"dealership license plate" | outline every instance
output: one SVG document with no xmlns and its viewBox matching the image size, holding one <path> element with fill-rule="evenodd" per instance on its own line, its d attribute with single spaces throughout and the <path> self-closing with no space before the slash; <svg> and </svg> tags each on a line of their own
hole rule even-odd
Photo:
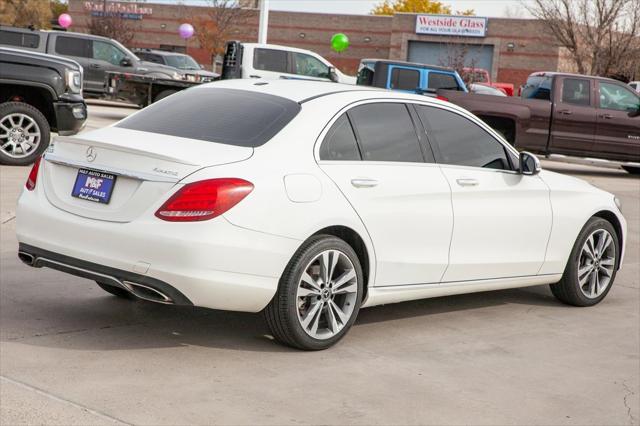
<svg viewBox="0 0 640 426">
<path fill-rule="evenodd" d="M 116 179 L 115 175 L 98 171 L 86 169 L 79 169 L 71 196 L 90 201 L 105 204 L 109 203 Z"/>
</svg>

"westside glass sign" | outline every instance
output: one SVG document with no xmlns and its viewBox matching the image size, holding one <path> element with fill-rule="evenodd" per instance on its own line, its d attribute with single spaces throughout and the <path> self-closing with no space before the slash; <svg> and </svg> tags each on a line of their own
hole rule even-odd
<svg viewBox="0 0 640 426">
<path fill-rule="evenodd" d="M 487 18 L 481 17 L 461 16 L 439 15 L 417 15 L 416 20 L 416 33 L 421 34 L 459 36 L 476 37 L 485 37 L 487 29 Z"/>
</svg>

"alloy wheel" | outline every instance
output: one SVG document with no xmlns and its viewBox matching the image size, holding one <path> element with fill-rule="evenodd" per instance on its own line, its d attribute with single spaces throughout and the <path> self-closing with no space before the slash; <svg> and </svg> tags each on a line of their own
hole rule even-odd
<svg viewBox="0 0 640 426">
<path fill-rule="evenodd" d="M 591 299 L 599 297 L 606 290 L 609 285 L 614 272 L 616 251 L 613 238 L 609 232 L 603 229 L 598 229 L 589 235 L 583 246 L 579 257 L 577 274 L 580 289 L 584 296 Z"/>
<path fill-rule="evenodd" d="M 23 158 L 31 155 L 33 151 L 37 149 L 41 139 L 41 134 L 39 126 L 34 119 L 24 113 L 14 113 L 4 116 L 0 121 L 0 149 L 8 156 L 14 158 Z"/>
<path fill-rule="evenodd" d="M 296 295 L 298 320 L 304 331 L 310 336 L 316 339 L 329 339 L 341 331 L 347 324 L 353 313 L 356 304 L 358 287 L 357 276 L 353 263 L 345 253 L 333 249 L 320 252 L 306 267 L 299 281 Z"/>
</svg>

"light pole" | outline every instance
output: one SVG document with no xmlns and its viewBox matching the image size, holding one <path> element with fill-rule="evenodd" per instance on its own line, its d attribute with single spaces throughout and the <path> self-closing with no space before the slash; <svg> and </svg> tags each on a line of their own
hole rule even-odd
<svg viewBox="0 0 640 426">
<path fill-rule="evenodd" d="M 260 2 L 259 28 L 258 31 L 258 43 L 267 43 L 268 23 L 268 15 L 269 13 L 268 0 L 259 0 Z"/>
</svg>

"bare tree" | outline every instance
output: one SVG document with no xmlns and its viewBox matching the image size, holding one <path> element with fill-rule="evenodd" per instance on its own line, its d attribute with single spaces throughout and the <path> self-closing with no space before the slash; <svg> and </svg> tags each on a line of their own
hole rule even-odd
<svg viewBox="0 0 640 426">
<path fill-rule="evenodd" d="M 531 4 L 523 3 L 533 16 L 544 21 L 561 46 L 566 48 L 575 64 L 579 73 L 605 76 L 616 74 L 632 75 L 640 66 L 640 0 L 533 0 Z"/>
<path fill-rule="evenodd" d="M 133 40 L 135 33 L 135 28 L 128 20 L 124 19 L 120 13 L 114 12 L 106 12 L 99 16 L 92 16 L 88 24 L 88 30 L 90 34 L 98 35 L 114 39 L 126 46 Z"/>
<path fill-rule="evenodd" d="M 195 35 L 201 47 L 213 55 L 224 53 L 225 43 L 232 37 L 234 29 L 244 27 L 246 19 L 255 14 L 251 10 L 243 8 L 239 2 L 235 0 L 204 0 L 206 6 L 192 8 L 191 19 L 195 29 Z"/>
<path fill-rule="evenodd" d="M 477 52 L 475 53 L 471 51 L 471 45 L 465 43 L 463 39 L 459 40 L 456 40 L 446 43 L 446 51 L 438 59 L 439 65 L 455 69 L 467 85 L 473 82 L 474 73 L 465 72 L 465 68 L 474 69 L 477 67 L 478 61 Z"/>
</svg>

